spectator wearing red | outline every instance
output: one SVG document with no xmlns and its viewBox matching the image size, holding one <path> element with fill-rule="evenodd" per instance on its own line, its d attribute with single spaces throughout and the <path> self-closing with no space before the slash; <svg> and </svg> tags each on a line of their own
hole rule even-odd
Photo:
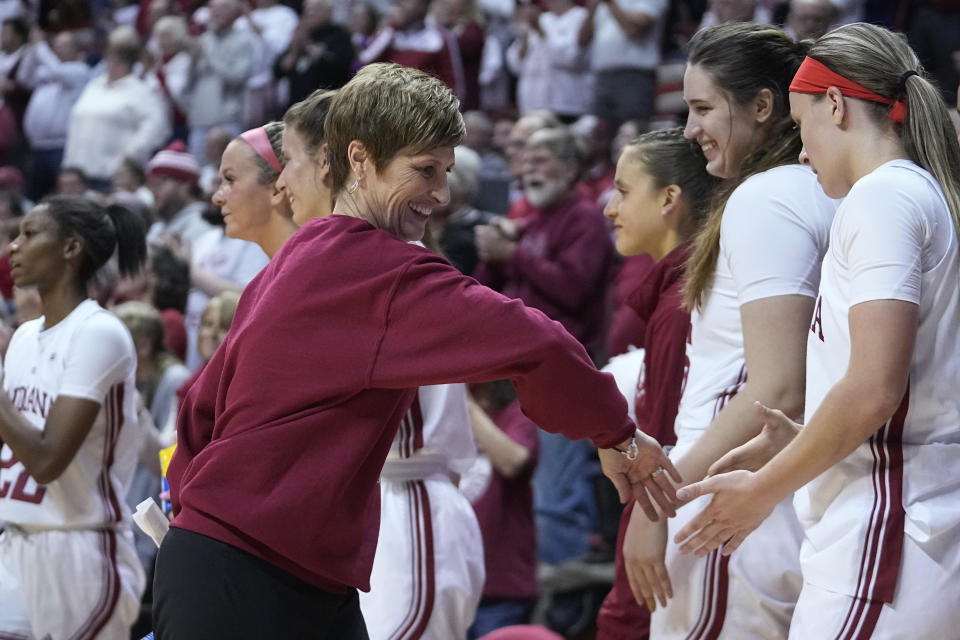
<svg viewBox="0 0 960 640">
<path fill-rule="evenodd" d="M 475 272 L 477 279 L 507 296 L 520 299 L 561 323 L 598 360 L 604 351 L 608 275 L 614 259 L 606 221 L 597 206 L 577 193 L 576 185 L 580 169 L 579 156 L 573 136 L 563 127 L 535 132 L 528 140 L 524 154 L 522 185 L 524 198 L 534 208 L 522 226 L 501 218 L 476 229 L 478 253 L 482 261 Z"/>
<path fill-rule="evenodd" d="M 374 62 L 392 62 L 423 71 L 440 79 L 463 101 L 466 91 L 463 68 L 456 39 L 452 33 L 440 26 L 428 16 L 429 0 L 398 0 L 393 14 L 387 24 L 358 56 L 359 62 L 364 65 Z"/>
<path fill-rule="evenodd" d="M 468 637 L 476 638 L 501 627 L 528 622 L 539 593 L 537 577 L 536 528 L 534 522 L 532 476 L 538 460 L 539 446 L 537 426 L 523 414 L 511 384 L 507 380 L 475 386 L 472 390 L 477 401 L 470 403 L 471 424 L 480 452 L 489 459 L 492 471 L 487 489 L 474 504 L 483 539 L 485 554 L 486 580 L 481 601 Z"/>
</svg>

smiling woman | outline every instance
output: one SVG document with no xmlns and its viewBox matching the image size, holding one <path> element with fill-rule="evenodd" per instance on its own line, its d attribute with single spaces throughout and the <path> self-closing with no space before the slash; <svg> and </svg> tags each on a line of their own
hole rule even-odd
<svg viewBox="0 0 960 640">
<path fill-rule="evenodd" d="M 575 438 L 590 438 L 598 445 L 605 472 L 617 485 L 624 500 L 631 496 L 652 514 L 651 497 L 669 514 L 676 496 L 668 477 L 673 469 L 657 442 L 636 431 L 613 380 L 597 371 L 581 346 L 555 322 L 466 278 L 442 258 L 407 241 L 419 239 L 432 208 L 448 199 L 446 176 L 464 129 L 456 97 L 435 77 L 397 65 L 370 64 L 335 97 L 325 122 L 337 208 L 331 216 L 307 221 L 244 291 L 228 336 L 183 401 L 176 453 L 168 470 L 174 519 L 157 558 L 154 609 L 157 638 L 204 638 L 327 637 L 348 640 L 367 638 L 356 589 L 368 589 L 380 518 L 378 478 L 394 437 L 420 386 L 511 378 L 525 412 L 543 428 Z M 427 511 L 426 498 L 414 498 Z"/>
<path fill-rule="evenodd" d="M 698 143 L 705 154 L 707 172 L 722 179 L 706 220 L 694 239 L 683 293 L 692 318 L 685 351 L 689 366 L 675 424 L 677 444 L 670 455 L 687 482 L 701 479 L 720 456 L 759 433 L 764 424 L 752 410 L 752 401 L 778 404 L 792 415 L 803 412 L 805 347 L 830 225 L 836 206 L 820 189 L 813 172 L 797 163 L 801 140 L 789 113 L 788 86 L 807 49 L 773 27 L 733 22 L 702 30 L 691 40 L 683 90 L 689 113 L 684 135 Z M 789 501 L 783 501 L 758 536 L 729 560 L 716 553 L 704 559 L 680 555 L 678 545 L 665 543 L 696 514 L 697 505 L 686 505 L 665 525 L 633 517 L 626 536 L 661 542 L 640 564 L 664 570 L 646 581 L 659 595 L 671 584 L 674 597 L 652 614 L 651 636 L 663 639 L 785 637 L 793 606 L 799 594 L 799 549 L 800 527 Z"/>
<path fill-rule="evenodd" d="M 790 86 L 790 101 L 804 141 L 803 161 L 814 165 L 827 192 L 844 197 L 831 228 L 815 312 L 808 334 L 806 422 L 802 429 L 780 411 L 759 409 L 768 430 L 730 455 L 718 471 L 740 468 L 734 461 L 754 458 L 762 464 L 714 476 L 687 489 L 692 497 L 715 493 L 709 505 L 678 534 L 686 549 L 702 554 L 723 544 L 727 554 L 754 541 L 774 503 L 791 497 L 805 529 L 801 558 L 803 585 L 790 627 L 790 638 L 955 638 L 960 621 L 958 572 L 960 568 L 958 489 L 954 471 L 960 439 L 960 293 L 957 276 L 960 265 L 960 152 L 945 103 L 902 36 L 873 25 L 856 23 L 833 30 L 814 43 Z M 787 435 L 774 442 L 767 435 L 774 429 Z"/>
</svg>

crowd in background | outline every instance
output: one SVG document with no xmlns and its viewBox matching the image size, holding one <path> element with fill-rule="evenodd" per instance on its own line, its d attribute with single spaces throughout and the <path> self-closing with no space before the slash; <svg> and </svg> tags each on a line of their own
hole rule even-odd
<svg viewBox="0 0 960 640">
<path fill-rule="evenodd" d="M 147 268 L 137 277 L 122 277 L 108 266 L 96 277 L 91 296 L 117 312 L 133 334 L 138 356 L 137 384 L 153 425 L 154 445 L 168 443 L 175 428 L 177 397 L 223 338 L 244 285 L 269 261 L 258 245 L 224 236 L 222 218 L 210 198 L 218 186 L 220 157 L 229 142 L 242 131 L 277 118 L 317 88 L 339 88 L 365 63 L 391 61 L 422 69 L 442 79 L 459 96 L 468 132 L 450 175 L 450 205 L 430 216 L 429 234 L 453 265 L 489 286 L 545 312 L 578 339 L 599 366 L 640 345 L 641 320 L 623 303 L 633 284 L 652 266 L 648 257 L 618 258 L 602 210 L 611 195 L 618 151 L 643 131 L 681 123 L 687 110 L 680 96 L 684 41 L 699 28 L 730 20 L 777 23 L 793 38 L 817 37 L 835 25 L 862 19 L 905 32 L 950 104 L 956 105 L 960 64 L 960 1 L 794 0 L 785 3 L 765 0 L 539 0 L 306 0 L 299 2 L 220 0 L 60 1 L 0 0 L 0 229 L 6 239 L 0 249 L 2 349 L 18 324 L 42 314 L 36 292 L 14 288 L 5 246 L 16 234 L 20 216 L 49 194 L 80 195 L 125 206 L 144 218 L 150 252 Z M 619 509 L 599 471 L 593 445 L 543 433 L 516 436 L 529 453 L 509 479 L 532 485 L 539 561 L 567 569 L 565 587 L 555 571 L 540 570 L 549 597 L 536 614 L 551 627 L 571 638 L 588 630 L 608 586 Z M 488 573 L 488 599 L 537 600 L 537 576 L 505 579 Z M 129 502 L 155 493 L 156 471 L 147 455 Z M 482 405 L 494 416 L 506 406 L 491 390 Z M 141 558 L 149 565 L 152 544 L 145 540 Z"/>
</svg>

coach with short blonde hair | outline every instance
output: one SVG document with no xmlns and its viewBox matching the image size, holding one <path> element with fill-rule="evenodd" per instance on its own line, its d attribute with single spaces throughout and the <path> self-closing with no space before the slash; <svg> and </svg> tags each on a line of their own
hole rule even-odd
<svg viewBox="0 0 960 640">
<path fill-rule="evenodd" d="M 653 513 L 647 490 L 670 512 L 675 495 L 660 466 L 672 469 L 658 444 L 635 430 L 613 379 L 596 371 L 583 349 L 554 322 L 468 279 L 437 255 L 408 241 L 420 239 L 432 210 L 449 200 L 446 175 L 464 131 L 456 97 L 434 77 L 399 65 L 378 64 L 366 67 L 334 97 L 326 122 L 334 189 L 339 193 L 332 216 L 307 221 L 245 290 L 227 338 L 187 394 L 181 408 L 177 451 L 168 470 L 174 519 L 158 555 L 154 590 L 156 638 L 367 638 L 356 589 L 367 590 L 379 526 L 379 475 L 394 436 L 420 385 L 512 378 L 526 413 L 542 427 L 575 438 L 589 437 L 600 447 L 605 469 L 627 498 L 630 494 Z M 608 449 L 619 445 L 630 458 Z"/>
</svg>

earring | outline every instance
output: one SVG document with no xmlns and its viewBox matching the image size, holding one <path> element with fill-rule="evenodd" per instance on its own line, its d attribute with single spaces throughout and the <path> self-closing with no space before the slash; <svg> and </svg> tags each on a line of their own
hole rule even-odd
<svg viewBox="0 0 960 640">
<path fill-rule="evenodd" d="M 347 190 L 348 194 L 352 194 L 357 191 L 360 185 L 359 184 L 359 178 L 357 178 L 353 184 L 349 186 Z"/>
</svg>

